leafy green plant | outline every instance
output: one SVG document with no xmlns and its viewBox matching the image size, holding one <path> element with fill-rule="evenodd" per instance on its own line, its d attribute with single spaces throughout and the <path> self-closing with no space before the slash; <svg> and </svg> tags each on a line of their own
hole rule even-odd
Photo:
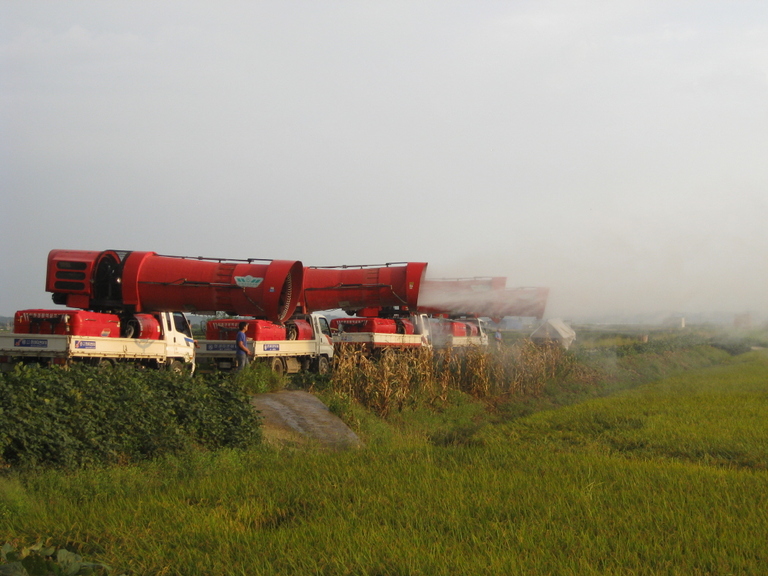
<svg viewBox="0 0 768 576">
<path fill-rule="evenodd" d="M 97 576 L 109 574 L 110 570 L 108 566 L 98 563 L 84 561 L 81 556 L 64 548 L 58 549 L 54 546 L 46 546 L 41 541 L 33 545 L 17 549 L 9 543 L 5 543 L 0 549 L 0 576 Z"/>
<path fill-rule="evenodd" d="M 0 375 L 0 465 L 23 467 L 50 465 L 70 468 L 99 463 L 133 461 L 181 451 L 192 446 L 215 448 L 223 446 L 242 447 L 258 443 L 260 436 L 260 419 L 249 404 L 249 395 L 243 384 L 234 379 L 205 379 L 199 376 L 191 377 L 166 371 L 149 371 L 120 366 L 106 371 L 78 365 L 65 369 L 17 366 L 13 371 Z"/>
<path fill-rule="evenodd" d="M 714 347 L 727 352 L 731 355 L 734 356 L 746 353 L 752 351 L 752 344 L 748 341 L 744 339 L 728 338 L 718 338 L 712 340 L 711 345 Z"/>
</svg>

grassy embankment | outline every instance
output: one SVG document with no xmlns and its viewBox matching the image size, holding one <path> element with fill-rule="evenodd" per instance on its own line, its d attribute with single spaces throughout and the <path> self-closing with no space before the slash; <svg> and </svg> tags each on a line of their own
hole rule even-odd
<svg viewBox="0 0 768 576">
<path fill-rule="evenodd" d="M 503 375 L 511 379 L 502 385 L 489 380 L 486 394 L 482 368 L 474 364 L 475 378 L 457 379 L 444 390 L 437 381 L 410 390 L 421 402 L 399 401 L 398 390 L 407 384 L 392 380 L 378 393 L 359 374 L 377 368 L 356 365 L 347 383 L 326 382 L 322 392 L 334 408 L 351 420 L 366 442 L 365 448 L 344 454 L 262 447 L 247 450 L 194 451 L 139 464 L 76 471 L 49 470 L 0 478 L 0 538 L 27 543 L 49 537 L 53 545 L 68 545 L 91 558 L 136 574 L 761 574 L 768 563 L 764 534 L 768 533 L 768 359 L 761 351 L 734 357 L 708 346 L 663 347 L 659 351 L 596 347 L 562 364 L 541 363 L 545 372 L 529 374 L 540 386 L 536 398 L 521 397 L 514 388 L 514 369 Z M 655 376 L 677 371 L 677 375 L 644 384 Z M 535 379 L 554 367 L 556 378 Z M 592 397 L 590 401 L 542 411 Z M 460 386 L 476 386 L 474 396 Z M 623 385 L 632 389 L 607 395 Z M 372 407 L 363 410 L 357 396 Z"/>
</svg>

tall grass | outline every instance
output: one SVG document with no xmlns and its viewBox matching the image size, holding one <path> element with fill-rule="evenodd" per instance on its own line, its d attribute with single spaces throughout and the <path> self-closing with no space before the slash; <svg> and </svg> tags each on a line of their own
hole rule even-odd
<svg viewBox="0 0 768 576">
<path fill-rule="evenodd" d="M 563 446 L 579 445 L 597 447 L 616 455 L 638 458 L 660 458 L 694 462 L 703 464 L 764 471 L 768 470 L 768 427 L 764 418 L 768 410 L 768 396 L 766 392 L 766 364 L 764 356 L 752 353 L 743 356 L 738 368 L 727 365 L 689 371 L 605 398 L 578 405 L 567 410 L 538 413 L 514 428 L 515 437 L 524 438 L 535 443 L 553 443 Z M 503 426 L 493 432 L 500 433 Z"/>
</svg>

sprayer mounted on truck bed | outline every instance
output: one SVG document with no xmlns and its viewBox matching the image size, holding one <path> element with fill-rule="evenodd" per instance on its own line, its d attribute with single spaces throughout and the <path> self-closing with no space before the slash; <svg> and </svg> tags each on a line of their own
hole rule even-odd
<svg viewBox="0 0 768 576">
<path fill-rule="evenodd" d="M 0 358 L 6 366 L 18 361 L 66 364 L 79 359 L 93 362 L 130 360 L 145 365 L 194 367 L 195 356 L 208 365 L 223 369 L 234 366 L 236 325 L 245 320 L 254 357 L 268 362 L 275 371 L 291 373 L 305 368 L 325 372 L 333 356 L 333 345 L 359 345 L 369 352 L 391 349 L 484 346 L 489 342 L 480 316 L 543 315 L 548 289 L 505 289 L 505 277 L 426 281 L 426 262 L 401 262 L 375 266 L 304 267 L 300 261 L 287 260 L 196 258 L 162 255 L 152 252 L 110 250 L 102 251 L 52 250 L 48 257 L 46 291 L 52 292 L 54 304 L 68 306 L 69 310 L 22 310 L 13 333 L 0 339 Z M 204 315 L 224 313 L 230 317 L 208 321 L 206 338 L 195 343 L 185 316 L 186 312 Z M 330 325 L 318 311 L 343 309 L 347 317 L 333 319 Z"/>
<path fill-rule="evenodd" d="M 0 334 L 0 365 L 4 371 L 16 363 L 35 363 L 43 365 L 67 365 L 77 362 L 99 365 L 128 362 L 147 367 L 170 368 L 176 371 L 186 370 L 193 371 L 195 354 L 194 343 L 189 324 L 184 314 L 168 312 L 137 315 L 125 326 L 118 315 L 77 310 L 25 310 L 16 312 L 14 320 L 14 332 L 10 334 Z"/>
<path fill-rule="evenodd" d="M 249 347 L 255 359 L 267 362 L 274 373 L 293 373 L 310 370 L 323 374 L 329 372 L 334 350 L 329 326 L 325 317 L 317 314 L 295 315 L 283 325 L 257 319 L 217 319 L 206 321 L 206 339 L 198 341 L 197 360 L 203 369 L 215 369 L 226 371 L 234 368 L 236 351 L 235 337 L 240 323 L 245 321 Z"/>
</svg>

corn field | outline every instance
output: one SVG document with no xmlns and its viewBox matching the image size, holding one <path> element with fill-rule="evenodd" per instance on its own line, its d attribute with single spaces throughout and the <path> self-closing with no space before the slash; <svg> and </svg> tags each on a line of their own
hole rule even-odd
<svg viewBox="0 0 768 576">
<path fill-rule="evenodd" d="M 540 346 L 525 340 L 501 349 L 484 349 L 478 348 L 437 350 L 417 349 L 406 351 L 386 350 L 374 357 L 355 345 L 347 345 L 339 349 L 335 355 L 332 387 L 334 391 L 352 399 L 382 416 L 401 409 L 410 402 L 420 400 L 438 406 L 447 402 L 450 390 L 460 391 L 482 400 L 490 400 L 507 396 L 539 396 L 547 382 L 556 378 L 571 377 L 581 379 L 591 377 L 585 368 L 576 362 L 575 358 L 557 345 Z"/>
</svg>

